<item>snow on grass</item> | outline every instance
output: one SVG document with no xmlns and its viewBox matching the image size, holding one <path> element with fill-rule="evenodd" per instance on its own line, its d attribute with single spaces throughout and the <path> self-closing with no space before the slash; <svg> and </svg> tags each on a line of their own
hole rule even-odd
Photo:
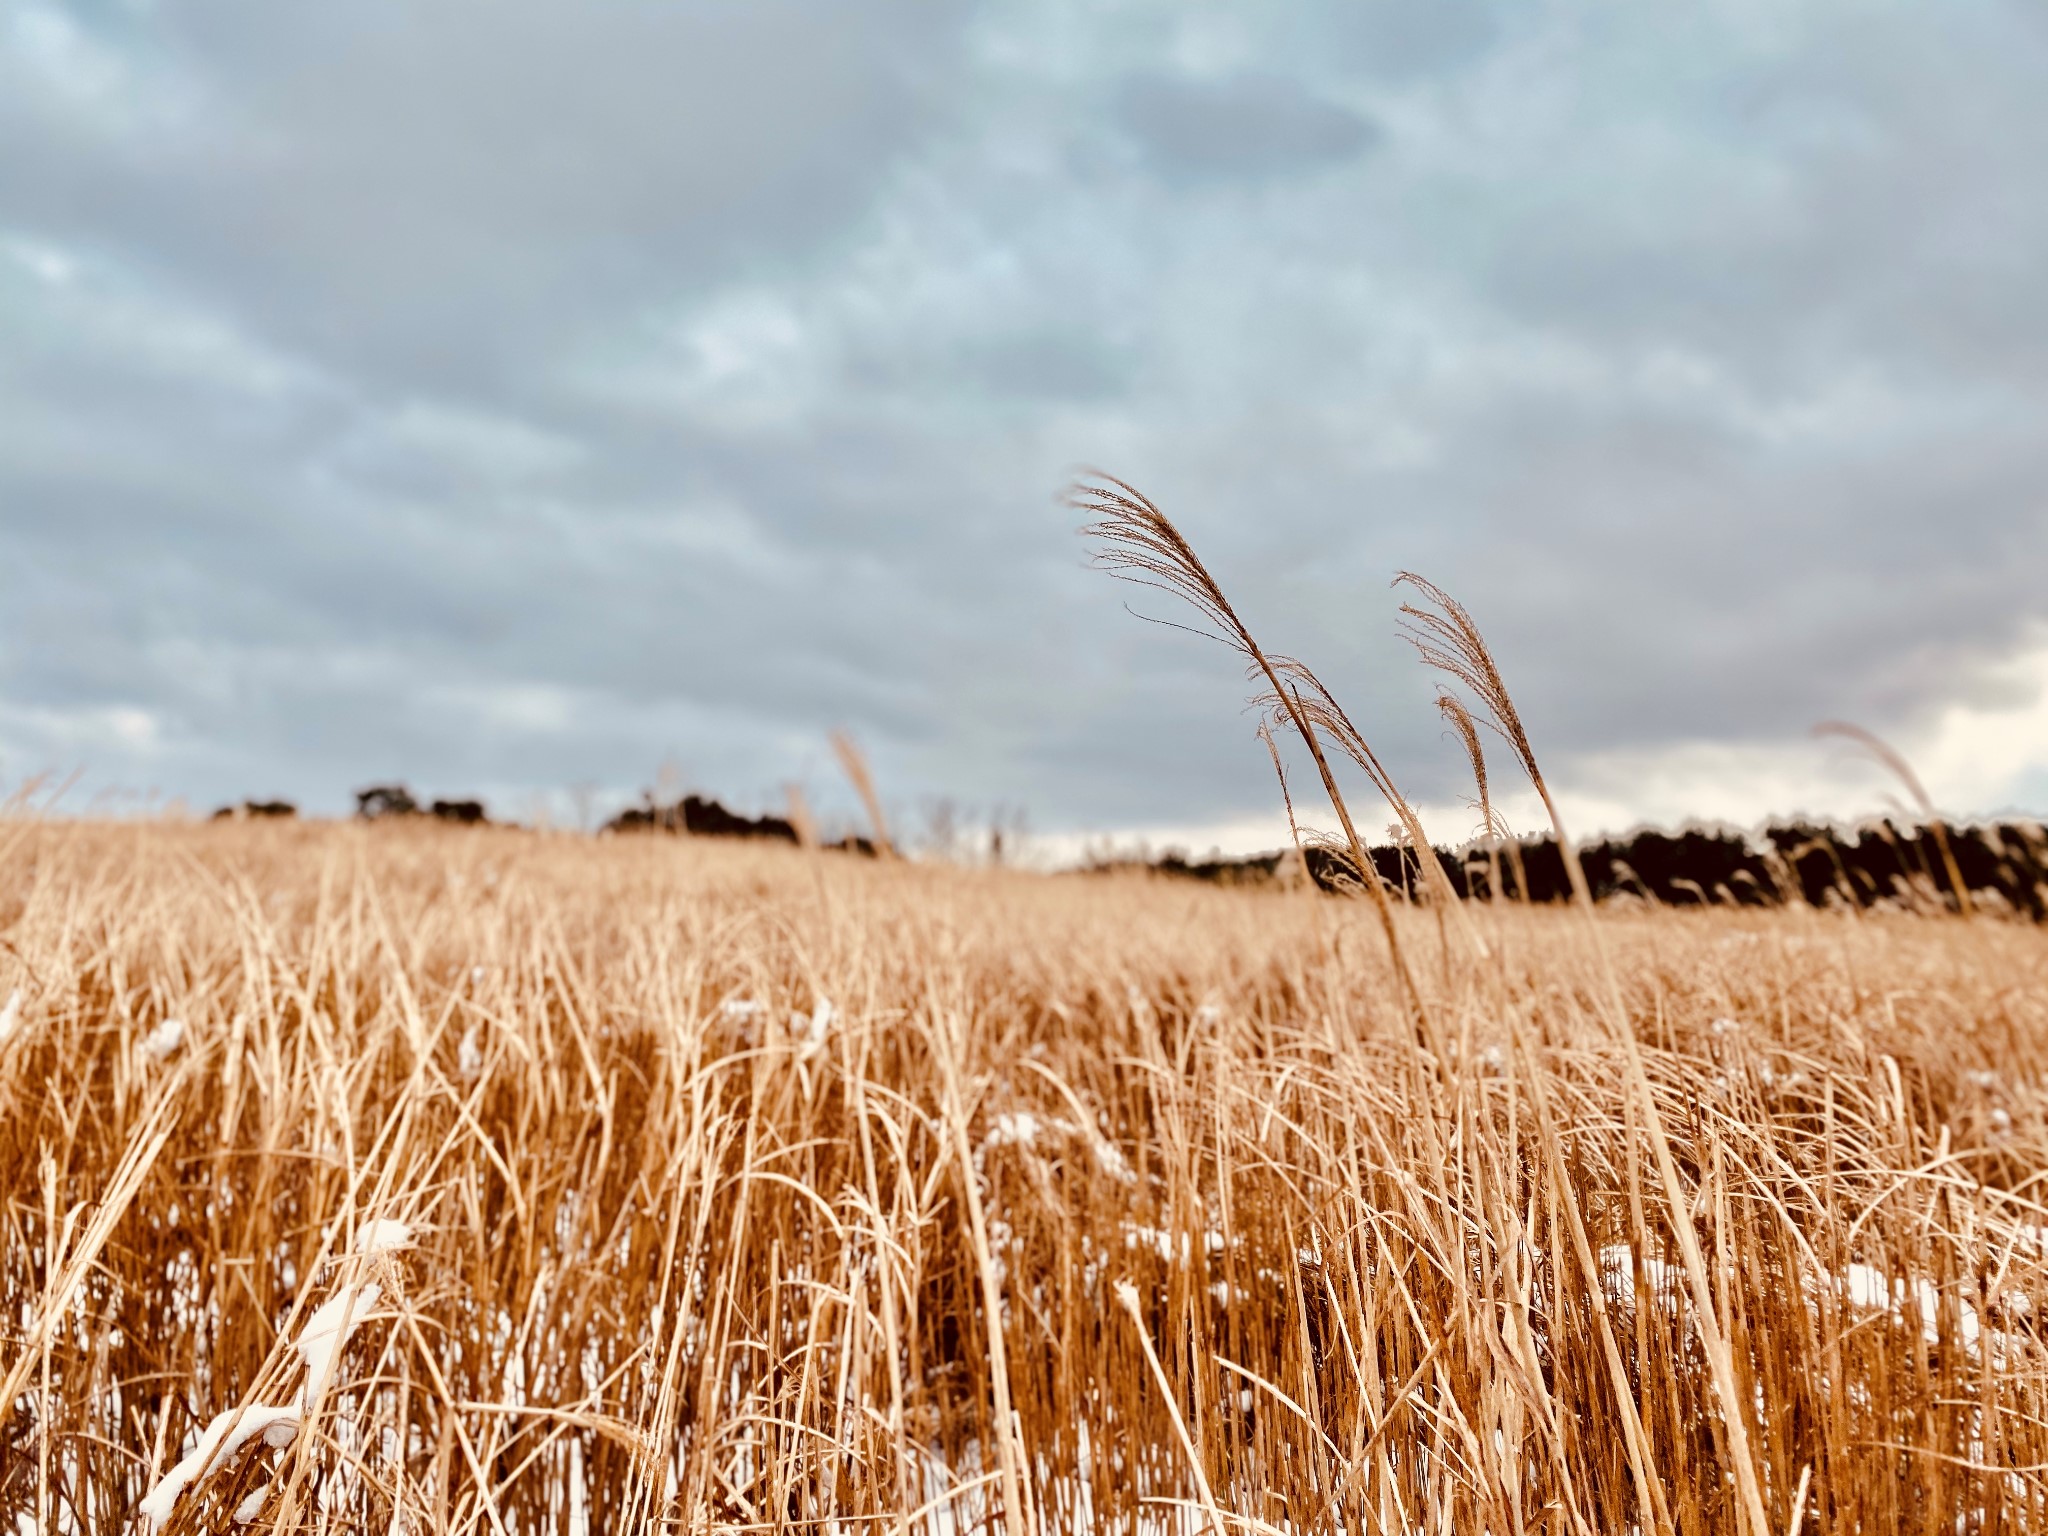
<svg viewBox="0 0 2048 1536">
<path fill-rule="evenodd" d="M 360 1229 L 354 1244 L 354 1251 L 361 1254 L 373 1254 L 406 1250 L 414 1247 L 415 1239 L 413 1230 L 406 1222 L 381 1218 L 369 1222 Z"/>
<path fill-rule="evenodd" d="M 306 1380 L 290 1403 L 281 1405 L 250 1404 L 217 1416 L 202 1434 L 194 1450 L 164 1475 L 137 1506 L 155 1531 L 161 1529 L 188 1487 L 203 1480 L 258 1436 L 272 1448 L 288 1447 L 297 1436 L 304 1414 L 324 1391 L 353 1332 L 368 1317 L 382 1293 L 376 1281 L 342 1286 L 307 1318 L 293 1344 L 306 1369 Z M 353 1251 L 365 1255 L 393 1253 L 411 1247 L 415 1237 L 408 1223 L 382 1217 L 368 1222 L 358 1232 Z M 270 1489 L 267 1483 L 243 1499 L 233 1514 L 238 1523 L 255 1520 Z"/>
<path fill-rule="evenodd" d="M 1136 1183 L 1136 1175 L 1121 1150 L 1107 1136 L 1091 1127 L 1061 1118 L 1048 1118 L 1029 1110 L 996 1113 L 975 1151 L 976 1165 L 980 1167 L 985 1153 L 991 1148 L 1013 1146 L 1037 1150 L 1041 1142 L 1055 1138 L 1081 1138 L 1087 1141 L 1098 1168 L 1107 1175 L 1124 1184 Z"/>
<path fill-rule="evenodd" d="M 163 1476 L 138 1505 L 138 1511 L 149 1520 L 152 1530 L 159 1530 L 168 1521 L 177 1502 L 190 1484 L 200 1481 L 260 1435 L 264 1443 L 278 1449 L 290 1445 L 298 1433 L 303 1408 L 297 1403 L 279 1406 L 252 1405 L 218 1415 L 202 1433 L 194 1450 Z"/>
<path fill-rule="evenodd" d="M 165 1061 L 181 1047 L 185 1036 L 185 1024 L 179 1017 L 165 1018 L 143 1041 L 142 1048 L 145 1054 L 154 1061 Z"/>
<path fill-rule="evenodd" d="M 1892 1277 L 1869 1265 L 1851 1263 L 1842 1277 L 1844 1289 L 1851 1304 L 1860 1308 L 1887 1311 L 1902 1318 L 1909 1315 L 1909 1301 L 1917 1309 L 1924 1339 L 1930 1343 L 1942 1342 L 1940 1293 L 1933 1283 L 1923 1278 L 1912 1282 L 1900 1277 Z M 1967 1302 L 1958 1301 L 1958 1336 L 1966 1349 L 1975 1350 L 1983 1330 L 1976 1309 Z"/>
<path fill-rule="evenodd" d="M 1637 1298 L 1634 1252 L 1627 1244 L 1614 1244 L 1601 1249 L 1600 1266 L 1605 1287 L 1611 1299 L 1625 1306 L 1632 1306 Z M 1653 1297 L 1661 1298 L 1677 1294 L 1684 1283 L 1682 1271 L 1678 1267 L 1654 1258 L 1645 1258 L 1644 1267 Z"/>
<path fill-rule="evenodd" d="M 1928 1279 L 1908 1280 L 1863 1263 L 1850 1263 L 1838 1277 L 1823 1277 L 1823 1284 L 1831 1284 L 1853 1309 L 1889 1313 L 1903 1322 L 1917 1315 L 1924 1340 L 1930 1343 L 1943 1342 L 1941 1291 Z M 1601 1250 L 1601 1269 L 1608 1296 L 1621 1306 L 1633 1306 L 1637 1298 L 1636 1265 L 1631 1247 L 1616 1243 Z M 1644 1257 L 1641 1265 L 1653 1300 L 1669 1303 L 1687 1295 L 1687 1281 L 1681 1266 L 1653 1257 Z M 1976 1308 L 1967 1301 L 1957 1299 L 1955 1337 L 1966 1350 L 1974 1351 L 1982 1340 L 1982 1324 Z"/>
<path fill-rule="evenodd" d="M 1126 1221 L 1120 1225 L 1126 1249 L 1147 1248 L 1155 1252 L 1167 1263 L 1185 1265 L 1192 1261 L 1192 1235 L 1186 1232 L 1175 1234 L 1153 1226 Z M 1221 1255 L 1231 1246 L 1230 1241 L 1220 1230 L 1210 1229 L 1203 1234 L 1204 1251 L 1211 1256 Z"/>
<path fill-rule="evenodd" d="M 1047 1122 L 1031 1111 L 998 1113 L 981 1144 L 983 1148 L 1008 1145 L 1031 1147 L 1048 1128 Z M 1063 1123 L 1056 1123 L 1059 1130 L 1072 1130 Z"/>
<path fill-rule="evenodd" d="M 237 1506 L 232 1516 L 236 1523 L 251 1523 L 255 1521 L 270 1493 L 272 1484 L 265 1482 L 248 1494 Z"/>
<path fill-rule="evenodd" d="M 809 1013 L 798 1011 L 792 1014 L 791 1028 L 799 1043 L 798 1056 L 800 1061 L 809 1061 L 823 1049 L 836 1016 L 836 1009 L 830 999 L 820 996 L 813 1011 Z"/>
<path fill-rule="evenodd" d="M 356 1327 L 360 1325 L 380 1295 L 380 1288 L 374 1281 L 359 1285 L 344 1286 L 318 1308 L 304 1326 L 294 1346 L 306 1364 L 308 1379 L 301 1398 L 309 1402 L 324 1387 L 338 1356 Z"/>
<path fill-rule="evenodd" d="M 3 1045 L 19 1025 L 23 995 L 22 989 L 17 986 L 10 993 L 4 1006 L 0 1006 L 0 1045 Z"/>
<path fill-rule="evenodd" d="M 1091 1137 L 1092 1148 L 1099 1169 L 1122 1184 L 1136 1183 L 1137 1175 L 1119 1147 L 1105 1135 L 1098 1133 Z"/>
</svg>

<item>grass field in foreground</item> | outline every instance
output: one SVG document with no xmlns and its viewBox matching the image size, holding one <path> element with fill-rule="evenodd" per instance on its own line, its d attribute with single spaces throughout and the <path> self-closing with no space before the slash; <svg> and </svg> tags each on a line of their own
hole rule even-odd
<svg viewBox="0 0 2048 1536">
<path fill-rule="evenodd" d="M 402 827 L 13 823 L 0 834 L 0 1515 L 23 1530 L 538 1532 L 676 1530 L 2000 1531 L 2048 1524 L 2047 936 L 2009 920 L 1819 912 L 1405 908 L 1395 915 L 1416 993 L 1399 990 L 1368 904 L 1296 892 L 972 871 L 691 841 Z"/>
</svg>

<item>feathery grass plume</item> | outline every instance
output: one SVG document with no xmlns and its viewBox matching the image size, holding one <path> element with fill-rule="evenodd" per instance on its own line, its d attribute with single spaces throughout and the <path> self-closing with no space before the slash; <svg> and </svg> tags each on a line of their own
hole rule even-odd
<svg viewBox="0 0 2048 1536">
<path fill-rule="evenodd" d="M 1308 749 L 1341 824 L 1361 880 L 1373 898 L 1393 964 L 1418 1013 L 1428 1048 L 1434 1030 L 1403 952 L 1393 919 L 1391 898 L 1358 833 L 1317 734 L 1316 724 L 1295 684 L 1305 681 L 1322 691 L 1304 666 L 1287 657 L 1271 657 L 1259 646 L 1191 545 L 1162 511 L 1128 483 L 1101 472 L 1090 472 L 1067 490 L 1067 504 L 1098 520 L 1081 529 L 1084 536 L 1100 541 L 1094 564 L 1117 578 L 1164 591 L 1190 604 L 1205 622 L 1200 627 L 1147 618 L 1152 622 L 1194 633 L 1223 644 L 1247 660 L 1249 675 L 1267 682 L 1275 716 L 1292 724 Z"/>
<path fill-rule="evenodd" d="M 1489 900 L 1498 900 L 1500 895 L 1499 839 L 1494 811 L 1491 803 L 1486 761 L 1476 725 L 1467 706 L 1456 695 L 1446 691 L 1439 691 L 1436 702 L 1439 712 L 1458 735 L 1467 755 L 1475 785 L 1486 844 L 1489 874 Z"/>
<path fill-rule="evenodd" d="M 831 746 L 843 770 L 859 796 L 869 819 L 877 854 L 884 859 L 894 857 L 894 849 L 888 834 L 881 804 L 866 758 L 857 742 L 848 731 L 842 729 L 831 732 Z"/>
<path fill-rule="evenodd" d="M 1457 678 L 1477 697 L 1492 728 L 1507 742 L 1544 805 L 1575 896 L 1590 906 L 1591 894 L 1575 846 L 1571 843 L 1518 714 L 1489 648 L 1466 608 L 1435 584 L 1415 572 L 1401 571 L 1392 585 L 1413 587 L 1433 608 L 1403 603 L 1401 631 L 1427 665 Z"/>
<path fill-rule="evenodd" d="M 1898 779 L 1911 796 L 1922 819 L 1933 833 L 1945 872 L 1955 896 L 1959 914 L 1967 918 L 1973 911 L 1970 895 L 1950 845 L 1945 821 L 1937 811 L 1917 774 L 1903 755 L 1869 730 L 1849 722 L 1827 721 L 1814 726 L 1814 735 L 1840 737 L 1857 744 Z"/>
<path fill-rule="evenodd" d="M 1486 764 L 1481 742 L 1469 710 L 1456 696 L 1446 691 L 1438 694 L 1436 704 L 1439 712 L 1457 733 L 1466 751 L 1473 776 L 1484 827 L 1488 835 L 1492 834 L 1494 822 L 1491 806 Z"/>
<path fill-rule="evenodd" d="M 1392 586 L 1413 586 L 1434 609 L 1403 603 L 1401 631 L 1428 665 L 1458 678 L 1478 697 L 1492 724 L 1508 743 L 1533 783 L 1542 791 L 1542 776 L 1517 711 L 1481 632 L 1465 607 L 1434 583 L 1416 573 L 1404 570 L 1395 576 Z"/>
<path fill-rule="evenodd" d="M 1403 632 L 1426 664 L 1458 679 L 1477 695 L 1495 729 L 1508 742 L 1545 807 L 1572 886 L 1576 907 L 1584 914 L 1605 981 L 1604 1004 L 1611 1033 L 1621 1046 L 1627 1080 L 1648 1131 L 1661 1180 L 1674 1211 L 1690 1209 L 1620 984 L 1598 924 L 1585 874 L 1491 651 L 1468 611 L 1439 587 L 1415 573 L 1405 571 L 1396 576 L 1394 586 L 1411 585 L 1431 607 L 1402 604 Z M 1718 1319 L 1715 1294 L 1693 1222 L 1676 1219 L 1673 1224 L 1725 1423 L 1745 1527 L 1750 1536 L 1768 1536 L 1769 1526 L 1745 1416 L 1748 1404 L 1734 1373 L 1733 1354 Z M 1566 1186 L 1566 1206 L 1575 1208 L 1577 1195 Z M 1580 1247 L 1581 1264 L 1590 1264 L 1589 1250 Z M 1653 1491 L 1647 1484 L 1642 1489 L 1645 1502 L 1652 1501 Z M 1626 1392 L 1626 1382 L 1617 1378 L 1617 1392 Z"/>
</svg>

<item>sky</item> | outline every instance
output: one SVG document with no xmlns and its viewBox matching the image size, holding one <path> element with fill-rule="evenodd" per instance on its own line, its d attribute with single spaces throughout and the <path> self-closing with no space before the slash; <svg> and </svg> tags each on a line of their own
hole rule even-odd
<svg viewBox="0 0 2048 1536">
<path fill-rule="evenodd" d="M 662 778 L 758 811 L 799 783 L 830 818 L 851 808 L 826 742 L 842 726 L 863 742 L 898 827 L 915 832 L 943 797 L 964 817 L 1021 814 L 1051 847 L 1101 837 L 1244 850 L 1286 832 L 1235 658 L 1143 616 L 1183 616 L 1093 570 L 1061 488 L 1090 465 L 1135 483 L 1176 519 L 1264 644 L 1312 662 L 1444 841 L 1472 831 L 1467 770 L 1397 629 L 1396 571 L 1417 569 L 1462 599 L 1485 629 L 1574 830 L 1884 809 L 1884 776 L 1811 726 L 1848 718 L 1894 740 L 1953 814 L 2048 807 L 2048 14 L 2031 3 L 1414 4 L 644 0 L 287 6 L 204 0 L 0 0 L 0 787 L 77 774 L 76 808 L 283 797 L 334 815 L 360 786 L 397 779 L 515 816 L 619 805 Z"/>
</svg>

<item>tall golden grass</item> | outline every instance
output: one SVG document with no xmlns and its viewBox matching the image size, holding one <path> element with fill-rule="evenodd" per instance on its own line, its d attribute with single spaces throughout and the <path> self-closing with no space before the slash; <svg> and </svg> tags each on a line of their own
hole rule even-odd
<svg viewBox="0 0 2048 1536">
<path fill-rule="evenodd" d="M 115 1531 L 212 1418 L 301 1388 L 293 1345 L 311 1311 L 363 1276 L 351 1246 L 372 1220 L 410 1223 L 416 1246 L 376 1258 L 384 1288 L 288 1446 L 253 1441 L 179 1499 L 167 1529 L 397 1530 L 1741 1530 L 1749 1480 L 1771 1531 L 2024 1530 L 2048 1520 L 2048 1214 L 2040 1073 L 2048 1059 L 2048 949 L 2028 926 L 1900 914 L 1628 910 L 1598 916 L 1489 904 L 1468 911 L 1490 959 L 1414 908 L 1393 916 L 1445 1053 L 1428 1061 L 1368 909 L 1308 893 L 966 870 L 723 843 L 392 826 L 24 824 L 0 858 L 0 1000 L 20 989 L 1 1054 L 0 1511 L 21 1529 Z M 1680 1183 L 1674 1205 L 1606 1014 L 1613 978 Z M 1704 1258 L 1710 1318 L 1685 1271 L 1681 1232 Z"/>
<path fill-rule="evenodd" d="M 1303 882 L 1248 891 L 853 859 L 818 849 L 394 825 L 0 823 L 0 1506 L 20 1530 L 537 1532 L 682 1531 L 1747 1532 L 2001 1532 L 2048 1527 L 2048 949 L 2038 928 L 1972 910 L 1950 859 L 1958 912 L 1594 908 L 1526 732 L 1475 621 L 1441 588 L 1406 573 L 1405 631 L 1439 674 L 1492 831 L 1481 727 L 1496 730 L 1548 809 L 1578 900 L 1565 912 L 1461 900 L 1431 858 L 1413 894 L 1377 876 L 1332 765 L 1361 771 L 1417 849 L 1428 837 L 1363 733 L 1304 662 L 1262 648 L 1177 528 L 1127 484 L 1077 487 L 1110 570 L 1173 592 L 1249 667 L 1293 823 L 1279 734 L 1309 753 L 1369 904 L 1327 900 Z M 857 747 L 835 744 L 887 852 L 881 803 Z"/>
</svg>

